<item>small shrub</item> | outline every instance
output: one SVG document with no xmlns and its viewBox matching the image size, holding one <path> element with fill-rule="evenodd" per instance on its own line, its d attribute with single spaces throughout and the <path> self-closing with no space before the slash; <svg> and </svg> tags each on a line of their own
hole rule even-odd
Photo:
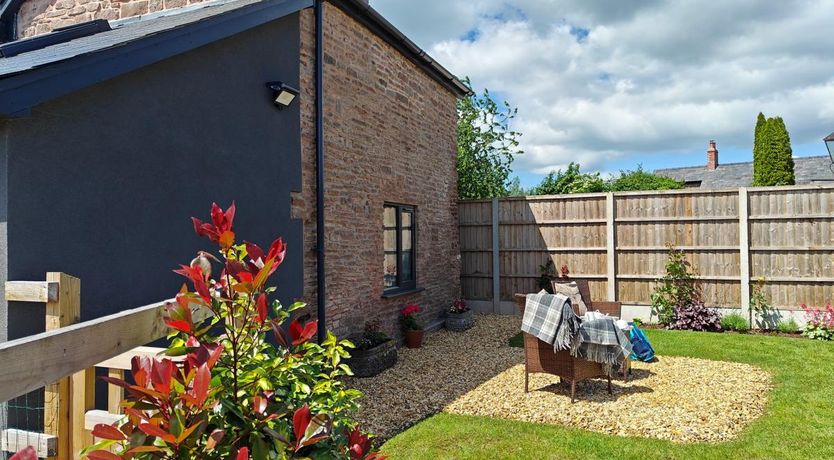
<svg viewBox="0 0 834 460">
<path fill-rule="evenodd" d="M 775 328 L 778 323 L 779 316 L 777 311 L 771 307 L 764 293 L 765 278 L 759 276 L 752 290 L 750 300 L 750 326 L 753 327 L 754 316 L 757 317 L 757 326 L 764 330 L 771 330 Z"/>
<path fill-rule="evenodd" d="M 824 309 L 809 308 L 805 304 L 801 305 L 807 317 L 807 322 L 802 334 L 809 338 L 819 340 L 834 340 L 834 309 L 829 302 Z"/>
<path fill-rule="evenodd" d="M 722 317 L 720 322 L 722 329 L 730 331 L 743 332 L 747 332 L 749 328 L 748 320 L 740 314 L 736 313 L 732 313 Z"/>
<path fill-rule="evenodd" d="M 369 350 L 392 339 L 388 335 L 381 330 L 380 321 L 378 320 L 374 320 L 366 323 L 364 331 L 362 336 L 355 345 L 357 350 Z"/>
<path fill-rule="evenodd" d="M 639 328 L 642 327 L 644 323 L 642 319 L 638 318 L 633 318 L 631 322 Z"/>
<path fill-rule="evenodd" d="M 464 299 L 456 299 L 450 308 L 449 312 L 453 314 L 460 314 L 465 313 L 470 310 L 469 306 L 466 303 Z"/>
<path fill-rule="evenodd" d="M 786 334 L 796 334 L 799 330 L 799 326 L 793 318 L 787 320 L 783 320 L 778 322 L 777 327 L 778 332 Z"/>
<path fill-rule="evenodd" d="M 669 329 L 718 332 L 722 330 L 720 313 L 715 309 L 708 308 L 701 302 L 694 302 L 694 303 L 676 308 L 673 313 L 672 318 L 667 327 Z"/>
<path fill-rule="evenodd" d="M 669 325 L 673 320 L 676 310 L 699 302 L 701 297 L 700 290 L 696 282 L 694 271 L 682 251 L 676 250 L 673 245 L 668 244 L 668 260 L 665 268 L 666 272 L 663 278 L 658 280 L 659 284 L 651 294 L 652 305 L 651 310 L 651 316 L 657 316 L 661 325 Z"/>
<path fill-rule="evenodd" d="M 416 315 L 421 311 L 419 305 L 415 304 L 410 304 L 405 307 L 401 312 L 401 323 L 404 331 L 415 330 L 422 330 L 423 328 L 418 319 Z"/>
</svg>

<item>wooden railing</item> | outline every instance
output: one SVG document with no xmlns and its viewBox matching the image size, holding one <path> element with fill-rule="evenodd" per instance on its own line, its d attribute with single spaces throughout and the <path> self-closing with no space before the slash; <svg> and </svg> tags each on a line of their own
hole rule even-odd
<svg viewBox="0 0 834 460">
<path fill-rule="evenodd" d="M 2 434 L 2 450 L 14 452 L 30 445 L 36 449 L 39 457 L 61 459 L 79 458 L 79 452 L 93 442 L 90 432 L 95 423 L 111 423 L 118 419 L 123 395 L 121 388 L 109 384 L 107 411 L 95 411 L 95 367 L 106 368 L 111 376 L 122 377 L 130 367 L 130 359 L 136 355 L 157 355 L 162 349 L 143 346 L 163 337 L 169 332 L 164 323 L 165 306 L 171 299 L 80 323 L 80 280 L 64 273 L 49 272 L 45 281 L 10 281 L 5 286 L 6 301 L 46 303 L 46 332 L 0 344 L 0 403 L 45 387 L 44 412 L 44 433 L 7 429 Z M 198 307 L 191 307 L 196 322 L 206 318 L 211 313 Z"/>
</svg>

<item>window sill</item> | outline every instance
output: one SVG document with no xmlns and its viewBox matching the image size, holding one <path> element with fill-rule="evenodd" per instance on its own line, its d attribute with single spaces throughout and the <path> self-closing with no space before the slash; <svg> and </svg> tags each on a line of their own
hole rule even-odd
<svg viewBox="0 0 834 460">
<path fill-rule="evenodd" d="M 383 293 L 382 298 L 385 299 L 394 298 L 414 294 L 421 292 L 425 290 L 425 288 L 408 288 L 410 289 L 394 290 L 389 291 Z"/>
</svg>

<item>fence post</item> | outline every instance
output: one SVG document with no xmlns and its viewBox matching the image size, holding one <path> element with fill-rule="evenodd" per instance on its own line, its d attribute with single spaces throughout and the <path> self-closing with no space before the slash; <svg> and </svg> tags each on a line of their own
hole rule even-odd
<svg viewBox="0 0 834 460">
<path fill-rule="evenodd" d="M 609 301 L 617 301 L 616 276 L 616 251 L 615 206 L 615 198 L 613 192 L 606 193 L 606 229 L 607 267 L 607 296 Z"/>
<path fill-rule="evenodd" d="M 44 432 L 57 437 L 57 459 L 62 460 L 73 458 L 71 447 L 71 400 L 72 390 L 71 377 L 65 377 L 54 383 L 46 386 L 44 400 Z M 47 272 L 46 277 L 47 283 L 58 283 L 58 293 L 57 298 L 46 301 L 46 323 L 44 328 L 48 331 L 57 329 L 76 323 L 80 320 L 80 280 L 64 273 L 56 272 Z"/>
<path fill-rule="evenodd" d="M 501 310 L 500 305 L 501 296 L 500 289 L 500 254 L 499 223 L 499 202 L 498 198 L 492 198 L 491 226 L 492 234 L 492 272 L 493 294 L 493 314 L 500 314 Z"/>
<path fill-rule="evenodd" d="M 749 255 L 750 251 L 749 236 L 749 229 L 748 190 L 744 186 L 739 189 L 739 236 L 740 258 L 740 294 L 742 315 L 751 319 L 750 312 L 750 266 Z M 751 329 L 754 323 L 751 321 Z"/>
</svg>

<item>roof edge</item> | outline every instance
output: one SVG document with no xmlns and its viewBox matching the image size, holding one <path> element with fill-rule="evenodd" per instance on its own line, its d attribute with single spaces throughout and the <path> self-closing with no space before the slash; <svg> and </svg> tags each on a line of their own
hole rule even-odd
<svg viewBox="0 0 834 460">
<path fill-rule="evenodd" d="M 460 98 L 474 94 L 472 90 L 457 77 L 436 61 L 431 56 L 418 46 L 365 1 L 359 0 L 327 0 L 331 3 L 359 22 L 396 49 L 435 80 Z"/>
</svg>

